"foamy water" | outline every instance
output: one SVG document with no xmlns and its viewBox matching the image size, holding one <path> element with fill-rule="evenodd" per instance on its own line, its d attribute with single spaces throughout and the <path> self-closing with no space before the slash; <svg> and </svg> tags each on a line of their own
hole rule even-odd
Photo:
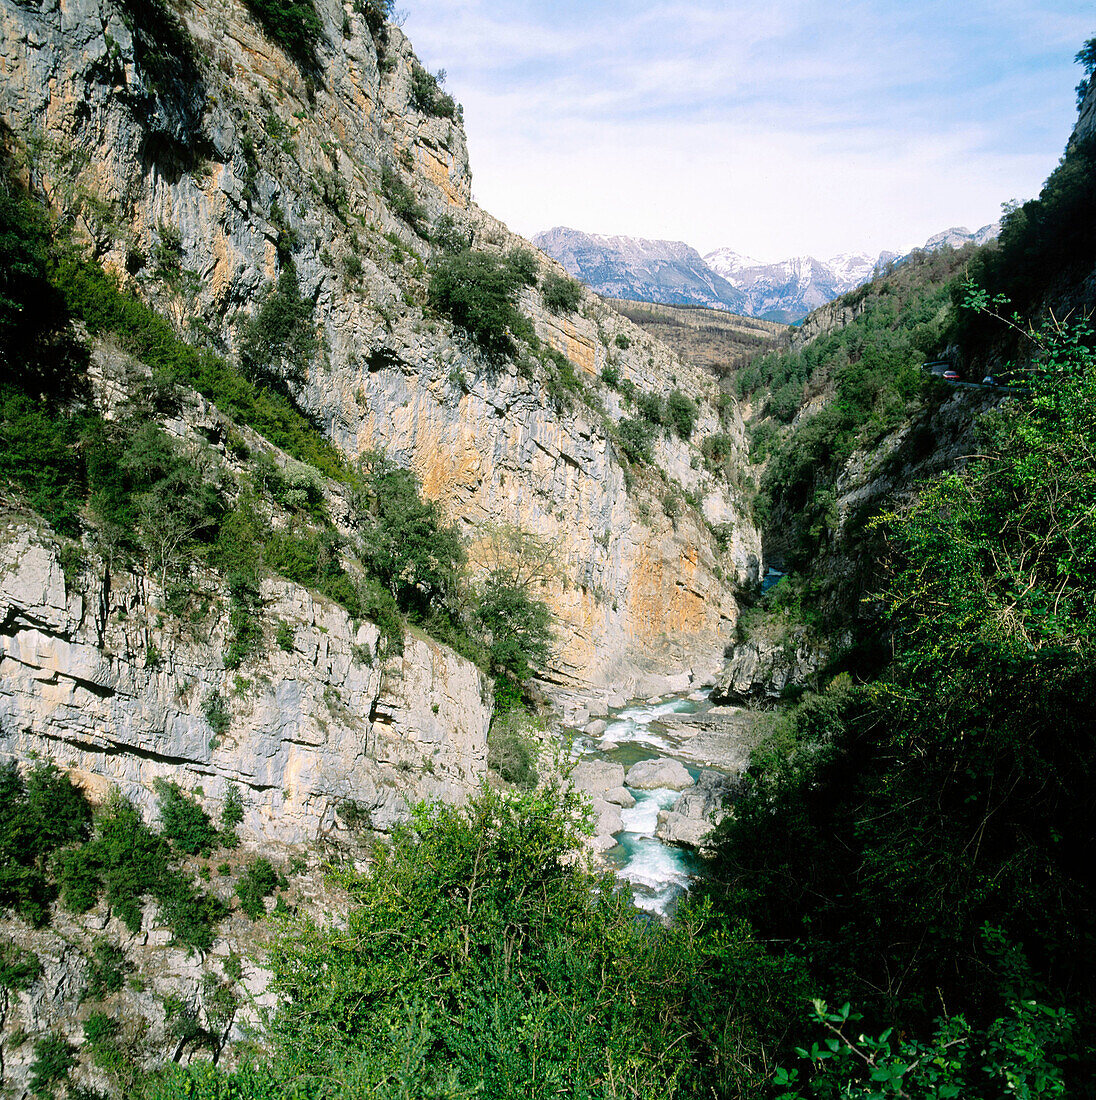
<svg viewBox="0 0 1096 1100">
<path fill-rule="evenodd" d="M 618 877 L 631 887 L 638 908 L 654 914 L 665 915 L 694 879 L 690 856 L 681 849 L 664 843 L 656 837 L 659 810 L 671 808 L 681 792 L 666 789 L 630 790 L 637 804 L 620 812 L 624 830 L 615 835 L 619 845 L 607 855 Z M 632 762 L 644 758 L 675 758 L 676 740 L 667 730 L 651 727 L 670 715 L 695 711 L 697 703 L 706 698 L 707 692 L 695 691 L 686 697 L 678 696 L 622 709 L 609 719 L 606 730 L 596 737 L 586 736 L 576 739 L 572 748 L 576 756 Z"/>
</svg>

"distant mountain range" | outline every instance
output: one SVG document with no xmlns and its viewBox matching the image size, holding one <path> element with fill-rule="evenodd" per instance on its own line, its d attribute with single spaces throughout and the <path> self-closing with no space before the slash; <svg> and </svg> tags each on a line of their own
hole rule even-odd
<svg viewBox="0 0 1096 1100">
<path fill-rule="evenodd" d="M 533 242 L 601 295 L 624 299 L 725 309 L 738 314 L 789 323 L 870 280 L 885 264 L 905 258 L 899 254 L 885 251 L 874 257 L 863 253 L 845 253 L 823 260 L 803 255 L 767 265 L 724 247 L 702 256 L 686 243 L 587 233 L 560 226 L 535 235 Z M 921 250 L 932 251 L 945 246 L 958 247 L 969 242 L 982 244 L 996 236 L 1000 227 L 996 222 L 972 233 L 964 227 L 954 227 L 930 237 Z"/>
</svg>

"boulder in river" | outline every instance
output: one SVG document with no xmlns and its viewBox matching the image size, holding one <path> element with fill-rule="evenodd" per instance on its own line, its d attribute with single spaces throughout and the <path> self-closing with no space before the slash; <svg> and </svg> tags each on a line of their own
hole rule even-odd
<svg viewBox="0 0 1096 1100">
<path fill-rule="evenodd" d="M 740 779 L 711 769 L 705 769 L 694 787 L 684 791 L 670 809 L 660 812 L 656 833 L 659 838 L 667 843 L 697 848 L 704 847 L 711 830 L 726 816 L 728 802 Z"/>
<path fill-rule="evenodd" d="M 606 801 L 615 804 L 624 808 L 630 808 L 636 805 L 636 800 L 624 785 L 607 791 L 604 796 Z"/>
<path fill-rule="evenodd" d="M 626 782 L 629 787 L 640 790 L 647 790 L 662 788 L 673 790 L 682 790 L 694 786 L 694 780 L 684 765 L 675 760 L 660 758 L 637 762 L 628 769 Z"/>
</svg>

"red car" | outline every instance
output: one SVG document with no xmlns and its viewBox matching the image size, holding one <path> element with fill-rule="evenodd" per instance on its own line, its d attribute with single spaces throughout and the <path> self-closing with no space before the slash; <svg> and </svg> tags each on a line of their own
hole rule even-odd
<svg viewBox="0 0 1096 1100">
<path fill-rule="evenodd" d="M 960 376 L 958 372 L 954 370 L 946 370 L 942 376 L 945 381 L 960 381 Z"/>
</svg>

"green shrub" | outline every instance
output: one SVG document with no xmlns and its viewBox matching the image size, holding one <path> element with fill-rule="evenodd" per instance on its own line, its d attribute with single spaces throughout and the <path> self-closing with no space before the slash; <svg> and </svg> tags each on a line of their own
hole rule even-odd
<svg viewBox="0 0 1096 1100">
<path fill-rule="evenodd" d="M 188 855 L 209 855 L 218 840 L 218 835 L 209 816 L 195 800 L 176 783 L 157 779 L 154 783 L 162 835 L 170 841 L 176 850 Z"/>
<path fill-rule="evenodd" d="M 35 1042 L 34 1049 L 35 1057 L 30 1067 L 29 1088 L 33 1097 L 54 1097 L 56 1089 L 60 1083 L 67 1080 L 71 1069 L 76 1065 L 75 1049 L 60 1036 L 50 1034 Z"/>
<path fill-rule="evenodd" d="M 661 427 L 667 423 L 665 403 L 660 395 L 652 392 L 638 394 L 635 399 L 637 412 L 648 422 L 655 427 Z"/>
<path fill-rule="evenodd" d="M 382 165 L 381 178 L 381 192 L 392 212 L 411 227 L 417 234 L 422 231 L 422 222 L 426 214 L 425 208 L 419 203 L 412 189 L 403 179 L 399 173 L 389 162 L 385 161 Z"/>
<path fill-rule="evenodd" d="M 629 461 L 650 464 L 654 461 L 653 448 L 656 433 L 655 428 L 648 419 L 622 419 L 617 426 L 621 449 Z"/>
<path fill-rule="evenodd" d="M 240 343 L 241 362 L 248 376 L 261 384 L 283 386 L 288 382 L 300 382 L 304 380 L 308 363 L 319 347 L 313 320 L 313 302 L 302 297 L 295 267 L 288 262 L 283 268 L 276 284 L 265 291 L 254 314 L 244 325 Z"/>
<path fill-rule="evenodd" d="M 66 845 L 78 844 L 89 836 L 90 809 L 82 793 L 52 763 L 33 766 L 24 779 L 13 762 L 0 767 L 0 905 L 10 908 L 34 923 L 43 923 L 56 890 L 48 869 L 51 855 Z"/>
<path fill-rule="evenodd" d="M 283 620 L 278 622 L 275 637 L 276 642 L 281 649 L 286 652 L 292 652 L 294 648 L 295 631 L 292 625 Z"/>
<path fill-rule="evenodd" d="M 207 698 L 203 707 L 203 714 L 215 737 L 220 737 L 227 731 L 231 723 L 231 714 L 226 700 L 219 690 L 214 689 Z"/>
<path fill-rule="evenodd" d="M 522 281 L 520 274 L 504 261 L 486 253 L 466 249 L 461 252 L 440 257 L 433 264 L 430 279 L 428 300 L 431 307 L 465 330 L 484 352 L 498 356 L 510 355 L 514 348 L 511 334 L 522 329 L 524 320 L 515 307 L 518 288 Z"/>
<path fill-rule="evenodd" d="M 244 0 L 247 6 L 268 36 L 282 48 L 307 75 L 314 75 L 318 67 L 317 51 L 323 36 L 323 28 L 313 0 Z"/>
<path fill-rule="evenodd" d="M 723 466 L 732 459 L 735 453 L 735 445 L 731 437 L 722 433 L 715 433 L 705 437 L 701 443 L 701 450 L 705 463 L 711 470 Z"/>
<path fill-rule="evenodd" d="M 541 292 L 545 306 L 552 312 L 558 314 L 578 311 L 583 299 L 583 287 L 576 280 L 555 271 L 549 271 L 544 277 L 541 284 Z"/>
<path fill-rule="evenodd" d="M 440 216 L 430 235 L 431 242 L 443 252 L 455 254 L 471 248 L 472 231 L 461 228 L 451 214 L 446 213 Z"/>
<path fill-rule="evenodd" d="M 364 17 L 371 35 L 376 36 L 383 31 L 387 20 L 391 17 L 393 0 L 354 0 L 354 9 Z"/>
<path fill-rule="evenodd" d="M 620 381 L 620 377 L 618 369 L 614 366 L 610 364 L 606 364 L 601 373 L 601 380 L 607 385 L 613 388 L 617 388 Z"/>
<path fill-rule="evenodd" d="M 487 766 L 508 782 L 525 789 L 532 789 L 537 784 L 537 744 L 526 713 L 519 705 L 495 717 L 490 729 L 488 740 Z"/>
<path fill-rule="evenodd" d="M 388 589 L 401 611 L 421 616 L 446 605 L 465 559 L 463 544 L 456 530 L 443 524 L 436 503 L 422 500 L 414 475 L 375 455 L 370 466 L 371 496 L 362 543 L 362 556 L 373 574 Z"/>
<path fill-rule="evenodd" d="M 506 255 L 505 261 L 507 269 L 520 284 L 532 287 L 537 284 L 539 272 L 539 264 L 533 252 L 525 248 L 514 247 Z"/>
<path fill-rule="evenodd" d="M 442 90 L 446 75 L 445 70 L 440 70 L 436 75 L 430 73 L 419 64 L 413 63 L 410 81 L 410 102 L 413 107 L 425 114 L 452 119 L 457 113 L 457 107 L 453 97 Z"/>
<path fill-rule="evenodd" d="M 680 391 L 675 389 L 670 395 L 666 403 L 666 421 L 672 427 L 679 438 L 686 441 L 690 439 L 698 416 L 698 407 L 696 403 Z"/>
<path fill-rule="evenodd" d="M 124 983 L 125 972 L 130 968 L 123 949 L 118 945 L 105 938 L 99 938 L 95 943 L 88 961 L 87 982 L 84 996 L 93 999 L 100 999 L 121 989 Z"/>
<path fill-rule="evenodd" d="M 618 333 L 614 340 L 616 347 L 625 350 L 631 346 L 631 339 L 626 335 L 622 333 Z"/>
<path fill-rule="evenodd" d="M 241 907 L 251 920 L 257 920 L 266 914 L 264 899 L 273 894 L 280 884 L 279 876 L 267 859 L 259 857 L 249 863 L 236 888 Z"/>
<path fill-rule="evenodd" d="M 0 942 L 0 990 L 19 991 L 28 989 L 41 973 L 41 964 L 36 955 L 10 941 Z"/>
</svg>

